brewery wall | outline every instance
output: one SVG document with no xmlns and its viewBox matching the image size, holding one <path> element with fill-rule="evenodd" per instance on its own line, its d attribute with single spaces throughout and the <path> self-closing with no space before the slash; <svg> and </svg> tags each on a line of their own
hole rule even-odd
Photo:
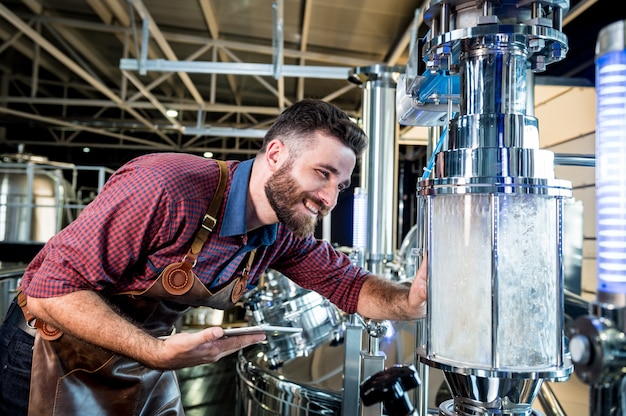
<svg viewBox="0 0 626 416">
<path fill-rule="evenodd" d="M 541 147 L 552 151 L 556 154 L 595 157 L 596 101 L 595 88 L 586 86 L 574 86 L 540 85 L 535 88 L 535 115 L 539 121 L 539 133 Z M 583 205 L 583 236 L 581 281 L 582 295 L 590 300 L 595 297 L 596 288 L 595 233 L 596 235 L 595 170 L 593 166 L 556 165 L 555 170 L 555 177 L 572 181 L 573 197 Z"/>
</svg>

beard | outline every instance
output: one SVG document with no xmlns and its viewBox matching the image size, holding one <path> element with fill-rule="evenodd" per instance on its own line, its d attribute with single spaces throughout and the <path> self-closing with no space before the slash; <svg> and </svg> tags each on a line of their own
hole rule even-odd
<svg viewBox="0 0 626 416">
<path fill-rule="evenodd" d="M 279 221 L 285 225 L 296 237 L 305 238 L 313 235 L 317 223 L 328 211 L 320 200 L 302 191 L 297 181 L 290 172 L 292 164 L 287 162 L 273 174 L 268 180 L 265 186 L 265 192 L 271 206 L 275 212 Z M 302 204 L 305 199 L 309 200 L 319 207 L 319 211 L 316 218 L 301 212 L 295 207 L 299 204 Z"/>
</svg>

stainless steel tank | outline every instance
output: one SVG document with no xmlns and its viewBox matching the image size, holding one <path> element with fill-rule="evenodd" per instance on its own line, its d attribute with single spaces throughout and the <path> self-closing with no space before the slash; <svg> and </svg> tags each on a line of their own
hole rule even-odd
<svg viewBox="0 0 626 416">
<path fill-rule="evenodd" d="M 430 27 L 422 49 L 427 71 L 419 77 L 407 69 L 407 78 L 398 82 L 406 88 L 400 95 L 399 118 L 404 124 L 445 124 L 449 134 L 442 136 L 435 152 L 433 174 L 418 182 L 418 200 L 425 211 L 422 226 L 429 273 L 428 289 L 427 340 L 418 350 L 420 361 L 443 371 L 454 398 L 439 405 L 440 415 L 497 415 L 526 416 L 537 413 L 531 406 L 544 380 L 566 381 L 573 370 L 565 350 L 563 331 L 563 204 L 572 195 L 571 183 L 554 178 L 554 154 L 539 147 L 538 121 L 533 115 L 534 74 L 565 57 L 568 40 L 562 32 L 562 18 L 569 8 L 568 0 L 552 0 L 543 2 L 442 0 L 432 0 L 424 10 L 424 20 Z"/>
<path fill-rule="evenodd" d="M 328 343 L 314 349 L 309 355 L 288 360 L 278 368 L 272 368 L 272 361 L 263 345 L 259 345 L 240 353 L 237 365 L 237 372 L 240 384 L 238 405 L 242 407 L 238 413 L 250 416 L 262 416 L 337 415 L 342 413 L 342 387 L 344 372 L 344 364 L 345 344 L 335 345 Z M 395 323 L 390 335 L 381 341 L 380 350 L 385 353 L 389 362 L 398 363 L 412 362 L 414 355 L 414 325 L 408 323 Z M 429 400 L 434 405 L 437 387 L 443 382 L 442 376 L 436 375 L 428 381 L 432 384 L 433 397 Z"/>
<path fill-rule="evenodd" d="M 45 242 L 73 220 L 74 216 L 67 204 L 74 198 L 74 191 L 70 183 L 64 178 L 62 169 L 57 165 L 49 163 L 43 158 L 13 155 L 4 157 L 0 163 L 0 241 L 9 242 Z"/>
</svg>

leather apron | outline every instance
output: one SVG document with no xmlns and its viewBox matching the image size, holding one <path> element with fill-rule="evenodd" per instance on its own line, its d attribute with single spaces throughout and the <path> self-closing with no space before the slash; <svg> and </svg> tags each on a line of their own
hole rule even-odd
<svg viewBox="0 0 626 416">
<path fill-rule="evenodd" d="M 57 416 L 94 415 L 127 416 L 184 415 L 180 392 L 175 372 L 152 369 L 131 359 L 85 342 L 69 334 L 64 334 L 55 340 L 50 340 L 49 331 L 42 331 L 40 326 L 34 342 L 29 405 L 29 416 L 53 415 Z M 227 309 L 234 306 L 245 288 L 254 252 L 249 253 L 247 263 L 241 274 L 233 279 L 217 292 L 212 292 L 193 274 L 192 267 L 199 252 L 198 241 L 194 241 L 183 261 L 169 265 L 145 291 L 124 293 L 107 297 L 107 302 L 122 315 L 127 317 L 156 337 L 170 335 L 178 319 L 192 306 L 206 306 L 218 309 Z M 208 212 L 202 224 L 213 221 L 212 226 L 205 228 L 210 232 L 215 224 L 216 214 Z M 221 198 L 224 188 L 219 186 L 212 201 Z M 220 186 L 223 179 L 225 171 L 221 169 Z M 199 231 L 195 236 L 206 234 L 202 245 L 208 234 Z M 26 312 L 25 297 L 22 307 Z M 220 168 L 224 169 L 225 164 L 220 163 Z"/>
</svg>

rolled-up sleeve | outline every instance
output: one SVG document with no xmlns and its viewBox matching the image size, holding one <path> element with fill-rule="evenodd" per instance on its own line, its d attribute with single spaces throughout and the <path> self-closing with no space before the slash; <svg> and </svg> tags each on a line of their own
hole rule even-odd
<svg viewBox="0 0 626 416">
<path fill-rule="evenodd" d="M 282 230 L 285 234 L 282 239 L 278 236 L 277 241 L 282 241 L 281 255 L 270 267 L 282 273 L 303 288 L 315 291 L 326 298 L 346 313 L 355 313 L 361 288 L 364 282 L 370 275 L 367 271 L 353 264 L 347 255 L 334 249 L 328 242 L 312 238 L 304 239 L 298 239 L 289 233 Z"/>
</svg>

